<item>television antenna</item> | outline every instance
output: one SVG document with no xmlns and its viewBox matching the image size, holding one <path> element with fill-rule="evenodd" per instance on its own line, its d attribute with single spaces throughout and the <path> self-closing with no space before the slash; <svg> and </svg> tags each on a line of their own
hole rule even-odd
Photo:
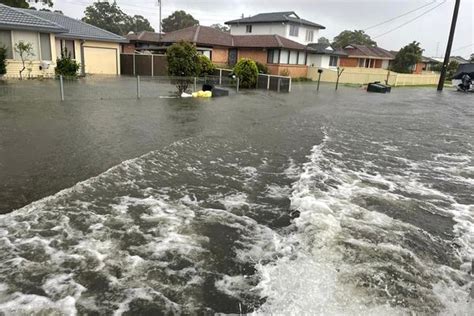
<svg viewBox="0 0 474 316">
<path fill-rule="evenodd" d="M 159 8 L 159 34 L 163 33 L 162 32 L 162 0 L 157 0 L 157 4 Z"/>
</svg>

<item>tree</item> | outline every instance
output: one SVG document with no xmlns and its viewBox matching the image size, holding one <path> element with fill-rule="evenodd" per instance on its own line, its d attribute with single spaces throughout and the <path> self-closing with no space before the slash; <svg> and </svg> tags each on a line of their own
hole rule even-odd
<svg viewBox="0 0 474 316">
<path fill-rule="evenodd" d="M 182 11 L 176 11 L 162 21 L 162 28 L 163 32 L 170 32 L 182 29 L 188 27 L 199 25 L 199 21 L 193 18 L 193 16 L 181 10 Z"/>
<path fill-rule="evenodd" d="M 29 8 L 29 4 L 28 3 L 26 0 L 0 0 L 0 3 L 13 7 L 22 8 Z M 53 0 L 41 0 L 42 3 L 51 7 L 53 6 Z"/>
<path fill-rule="evenodd" d="M 240 87 L 245 88 L 251 88 L 255 87 L 258 77 L 258 69 L 256 64 L 253 60 L 249 59 L 242 58 L 235 66 L 233 71 L 240 81 Z"/>
<path fill-rule="evenodd" d="M 473 63 L 474 63 L 474 54 L 473 52 L 470 56 L 470 62 Z"/>
<path fill-rule="evenodd" d="M 318 43 L 321 44 L 325 44 L 329 45 L 330 43 L 329 39 L 328 39 L 324 37 L 320 37 L 318 40 Z"/>
<path fill-rule="evenodd" d="M 6 65 L 7 51 L 5 47 L 1 46 L 0 47 L 0 75 L 2 75 L 6 74 Z"/>
<path fill-rule="evenodd" d="M 451 61 L 450 61 L 447 68 L 446 79 L 451 81 L 454 75 L 457 71 L 459 67 L 459 63 L 457 61 L 453 60 Z"/>
<path fill-rule="evenodd" d="M 190 77 L 194 77 L 199 75 L 201 71 L 199 54 L 194 46 L 187 42 L 182 41 L 172 45 L 167 49 L 168 73 L 171 76 L 178 77 L 182 77 L 175 80 L 174 82 L 178 90 L 178 94 L 180 95 L 187 90 L 189 85 L 191 82 Z"/>
<path fill-rule="evenodd" d="M 110 4 L 107 2 L 96 2 L 85 9 L 85 16 L 82 21 L 119 35 L 124 35 L 132 31 L 138 32 L 141 31 L 154 31 L 147 19 L 142 16 L 136 15 L 132 17 L 126 14 L 120 9 L 116 3 Z"/>
<path fill-rule="evenodd" d="M 33 51 L 33 47 L 31 43 L 22 41 L 17 42 L 14 47 L 16 53 L 18 53 L 22 62 L 22 69 L 19 71 L 20 79 L 22 79 L 22 74 L 25 69 L 26 69 L 25 62 L 27 58 L 34 55 Z"/>
<path fill-rule="evenodd" d="M 210 27 L 218 30 L 223 32 L 230 33 L 230 28 L 228 26 L 219 24 L 212 24 Z"/>
<path fill-rule="evenodd" d="M 370 38 L 370 36 L 366 34 L 363 30 L 357 30 L 351 31 L 349 30 L 345 30 L 335 37 L 333 42 L 333 46 L 337 47 L 342 48 L 350 44 L 355 44 L 371 46 L 375 47 L 378 44 Z"/>
<path fill-rule="evenodd" d="M 413 66 L 420 62 L 422 57 L 422 54 L 424 50 L 420 48 L 420 43 L 415 41 L 414 41 L 401 49 L 396 55 L 392 65 L 391 70 L 400 73 L 412 73 Z"/>
</svg>

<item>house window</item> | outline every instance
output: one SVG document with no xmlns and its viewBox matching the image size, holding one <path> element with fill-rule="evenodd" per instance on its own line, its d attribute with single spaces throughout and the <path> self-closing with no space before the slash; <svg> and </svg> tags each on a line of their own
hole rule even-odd
<svg viewBox="0 0 474 316">
<path fill-rule="evenodd" d="M 52 60 L 51 47 L 50 35 L 46 33 L 40 33 L 40 37 L 41 55 L 41 59 L 43 60 L 50 61 Z"/>
<path fill-rule="evenodd" d="M 298 62 L 298 52 L 296 51 L 290 51 L 289 65 L 290 64 L 296 65 Z"/>
<path fill-rule="evenodd" d="M 290 25 L 290 34 L 288 35 L 298 37 L 299 35 L 299 26 L 297 25 Z"/>
<path fill-rule="evenodd" d="M 283 64 L 288 64 L 289 62 L 289 51 L 287 50 L 281 50 L 280 53 L 280 62 L 278 63 Z"/>
<path fill-rule="evenodd" d="M 246 25 L 246 33 L 252 33 L 252 25 Z"/>
<path fill-rule="evenodd" d="M 306 30 L 306 42 L 313 42 L 314 38 L 314 31 L 312 30 Z"/>
<path fill-rule="evenodd" d="M 362 67 L 361 68 L 365 67 L 365 65 L 366 59 L 362 58 L 360 58 L 358 62 L 358 67 Z"/>
<path fill-rule="evenodd" d="M 301 65 L 305 65 L 306 61 L 306 56 L 305 52 L 301 51 L 298 54 L 298 64 Z"/>
<path fill-rule="evenodd" d="M 0 46 L 6 48 L 6 58 L 9 59 L 13 59 L 12 41 L 11 36 L 11 31 L 7 30 L 0 30 Z"/>
<path fill-rule="evenodd" d="M 332 67 L 337 67 L 338 65 L 338 57 L 336 56 L 330 56 L 329 66 Z"/>
<path fill-rule="evenodd" d="M 38 33 L 34 32 L 22 31 L 14 31 L 13 30 L 12 35 L 15 45 L 21 42 L 25 43 L 26 44 L 31 44 L 32 49 L 31 53 L 33 53 L 31 55 L 26 57 L 27 60 L 39 60 L 40 58 L 39 45 L 39 38 Z M 13 51 L 13 55 L 15 60 L 21 60 L 20 56 L 17 52 Z"/>
<path fill-rule="evenodd" d="M 76 58 L 75 53 L 75 47 L 74 40 L 61 40 L 61 53 L 65 51 L 65 49 L 67 53 L 70 54 L 71 58 L 74 59 Z"/>
</svg>

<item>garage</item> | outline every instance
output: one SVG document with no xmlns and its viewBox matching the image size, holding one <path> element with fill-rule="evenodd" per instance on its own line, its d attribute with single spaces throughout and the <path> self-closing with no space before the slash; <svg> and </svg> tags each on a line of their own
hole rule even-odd
<svg viewBox="0 0 474 316">
<path fill-rule="evenodd" d="M 114 75 L 118 75 L 118 62 L 117 49 L 113 48 L 93 47 L 84 47 L 84 51 L 85 69 L 86 74 L 93 74 Z"/>
</svg>

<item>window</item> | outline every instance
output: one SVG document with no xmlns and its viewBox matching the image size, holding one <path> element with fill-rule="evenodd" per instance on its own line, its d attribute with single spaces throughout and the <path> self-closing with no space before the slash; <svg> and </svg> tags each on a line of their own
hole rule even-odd
<svg viewBox="0 0 474 316">
<path fill-rule="evenodd" d="M 64 52 L 65 49 L 69 55 L 70 53 L 71 58 L 74 59 L 75 59 L 75 49 L 74 40 L 61 40 L 61 53 Z"/>
<path fill-rule="evenodd" d="M 15 44 L 22 42 L 31 44 L 32 50 L 32 55 L 26 57 L 27 60 L 39 60 L 40 58 L 39 45 L 39 38 L 38 33 L 34 32 L 22 31 L 12 31 L 12 36 Z M 14 55 L 14 59 L 17 60 L 21 60 L 21 58 L 19 54 L 18 53 L 14 51 L 13 53 Z"/>
<path fill-rule="evenodd" d="M 13 54 L 11 36 L 11 31 L 7 30 L 0 30 L 0 46 L 5 47 L 6 49 L 6 58 L 9 59 L 13 59 Z"/>
<path fill-rule="evenodd" d="M 313 42 L 314 38 L 314 31 L 312 30 L 307 30 L 306 33 L 306 42 Z"/>
<path fill-rule="evenodd" d="M 246 33 L 252 33 L 252 25 L 246 25 Z"/>
<path fill-rule="evenodd" d="M 360 58 L 358 63 L 358 67 L 365 67 L 365 65 L 366 59 Z"/>
<path fill-rule="evenodd" d="M 338 65 L 338 57 L 336 56 L 330 56 L 329 66 L 332 67 L 337 67 Z"/>
<path fill-rule="evenodd" d="M 296 51 L 290 51 L 289 65 L 290 64 L 296 65 L 298 62 L 298 52 Z"/>
<path fill-rule="evenodd" d="M 41 55 L 41 60 L 51 61 L 52 59 L 51 48 L 50 35 L 45 33 L 40 33 L 40 37 Z"/>
<path fill-rule="evenodd" d="M 278 63 L 283 64 L 288 64 L 289 62 L 289 51 L 287 50 L 281 50 L 280 53 L 280 62 Z"/>
<path fill-rule="evenodd" d="M 306 61 L 306 57 L 305 52 L 300 51 L 298 54 L 298 64 L 301 65 L 305 65 Z"/>
<path fill-rule="evenodd" d="M 293 36 L 298 37 L 299 35 L 299 26 L 297 25 L 290 25 L 290 36 Z"/>
</svg>

